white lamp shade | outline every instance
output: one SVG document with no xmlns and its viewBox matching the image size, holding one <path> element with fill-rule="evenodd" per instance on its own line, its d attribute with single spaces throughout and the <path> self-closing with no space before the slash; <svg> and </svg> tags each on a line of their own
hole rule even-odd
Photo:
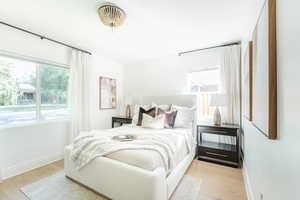
<svg viewBox="0 0 300 200">
<path fill-rule="evenodd" d="M 212 94 L 210 100 L 210 102 L 209 106 L 213 107 L 224 106 L 226 105 L 225 94 L 215 93 L 217 94 Z"/>
</svg>

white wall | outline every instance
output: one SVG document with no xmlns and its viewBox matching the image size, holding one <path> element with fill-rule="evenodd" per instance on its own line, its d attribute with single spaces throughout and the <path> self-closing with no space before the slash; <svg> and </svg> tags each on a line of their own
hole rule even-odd
<svg viewBox="0 0 300 200">
<path fill-rule="evenodd" d="M 69 49 L 57 44 L 43 40 L 31 35 L 23 33 L 17 30 L 1 25 L 0 28 L 0 54 L 2 51 L 11 52 L 14 54 L 18 54 L 40 59 L 47 60 L 58 63 L 63 64 L 67 64 L 68 62 Z"/>
<path fill-rule="evenodd" d="M 63 158 L 63 149 L 68 140 L 69 126 L 69 120 L 56 121 L 37 123 L 30 126 L 22 126 L 5 129 L 0 129 L 0 179 L 9 177 L 40 166 L 53 161 Z M 0 26 L 0 53 L 9 52 L 40 60 L 53 62 L 61 64 L 69 64 L 69 55 L 70 49 L 64 47 L 50 42 L 45 41 L 4 26 Z M 94 51 L 91 60 L 90 80 L 91 108 L 91 122 L 92 128 L 109 128 L 111 125 L 111 116 L 119 113 L 119 109 L 99 111 L 99 84 L 98 82 L 99 76 L 108 76 L 117 79 L 117 85 L 118 100 L 121 101 L 123 92 L 122 87 L 122 65 L 101 57 L 101 52 Z"/>
<path fill-rule="evenodd" d="M 300 70 L 299 66 L 300 60 L 299 54 L 300 50 L 300 27 L 296 20 L 300 18 L 298 9 L 300 5 L 299 1 L 277 1 L 277 20 L 278 62 L 278 139 L 274 141 L 268 139 L 264 136 L 248 121 L 244 119 L 245 151 L 245 167 L 244 171 L 246 175 L 249 186 L 249 190 L 252 200 L 260 200 L 260 192 L 264 196 L 263 200 L 288 200 L 299 199 L 300 193 L 300 145 L 300 125 L 299 121 L 300 105 L 300 95 L 299 90 L 300 80 L 299 78 Z"/>
<path fill-rule="evenodd" d="M 143 61 L 143 62 L 132 63 L 125 66 L 124 75 L 124 81 L 125 95 L 136 96 L 153 96 L 157 95 L 158 96 L 182 94 L 187 92 L 187 75 L 189 72 L 198 71 L 206 68 L 219 66 L 220 62 L 219 52 L 214 50 L 210 50 L 208 51 L 204 51 L 195 53 L 187 54 L 180 56 L 176 55 L 172 55 L 165 57 Z"/>
<path fill-rule="evenodd" d="M 16 175 L 26 170 L 34 168 L 48 163 L 52 161 L 61 159 L 63 155 L 62 153 L 67 139 L 68 128 L 68 123 L 65 121 L 61 121 L 57 122 L 44 122 L 39 124 L 31 125 L 20 127 L 10 128 L 0 131 L 0 161 L 2 170 L 2 174 L 3 178 L 5 178 Z"/>
<path fill-rule="evenodd" d="M 93 56 L 92 62 L 93 66 L 91 73 L 90 85 L 91 89 L 91 127 L 94 129 L 111 128 L 111 117 L 117 115 L 121 112 L 122 107 L 123 93 L 123 66 L 115 62 L 104 58 L 100 56 Z M 99 110 L 99 76 L 114 78 L 117 80 L 117 109 L 111 109 Z"/>
</svg>

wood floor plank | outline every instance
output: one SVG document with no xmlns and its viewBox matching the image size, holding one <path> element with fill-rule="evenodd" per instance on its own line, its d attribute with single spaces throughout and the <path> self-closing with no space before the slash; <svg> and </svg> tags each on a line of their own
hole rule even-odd
<svg viewBox="0 0 300 200">
<path fill-rule="evenodd" d="M 201 180 L 200 190 L 201 194 L 200 196 L 201 200 L 247 200 L 242 174 L 242 170 L 200 161 L 194 160 L 185 174 L 196 178 Z M 58 161 L 42 167 L 35 169 L 20 175 L 10 178 L 6 180 L 2 183 L 0 183 L 0 200 L 29 200 L 20 190 L 23 186 L 35 182 L 63 170 L 63 161 Z"/>
</svg>

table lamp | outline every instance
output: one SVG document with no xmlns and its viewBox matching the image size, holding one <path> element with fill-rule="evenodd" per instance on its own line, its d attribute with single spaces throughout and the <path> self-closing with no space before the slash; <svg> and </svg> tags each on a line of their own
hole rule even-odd
<svg viewBox="0 0 300 200">
<path fill-rule="evenodd" d="M 221 121 L 221 116 L 220 112 L 219 107 L 224 106 L 226 105 L 225 100 L 225 94 L 221 94 L 217 93 L 216 94 L 212 94 L 210 99 L 210 103 L 209 106 L 214 107 L 216 107 L 214 114 L 213 119 L 214 124 L 219 126 L 223 123 L 221 123 L 222 119 Z"/>
</svg>

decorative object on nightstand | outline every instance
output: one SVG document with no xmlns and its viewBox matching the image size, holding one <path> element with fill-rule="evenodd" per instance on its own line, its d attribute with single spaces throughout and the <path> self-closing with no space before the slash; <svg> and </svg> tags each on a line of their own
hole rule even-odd
<svg viewBox="0 0 300 200">
<path fill-rule="evenodd" d="M 125 102 L 126 107 L 125 114 L 126 118 L 132 118 L 131 114 L 131 110 L 132 98 L 130 97 L 126 97 Z"/>
<path fill-rule="evenodd" d="M 121 127 L 123 124 L 130 124 L 132 123 L 132 119 L 130 118 L 125 117 L 121 116 L 117 117 L 112 117 L 112 128 L 116 127 L 114 126 L 116 122 L 117 123 L 120 124 Z"/>
<path fill-rule="evenodd" d="M 217 93 L 216 94 L 212 94 L 211 97 L 209 106 L 214 107 L 216 107 L 213 118 L 213 121 L 215 125 L 221 125 L 222 121 L 220 112 L 219 108 L 220 106 L 224 106 L 226 105 L 225 102 L 225 94 L 221 94 Z"/>
<path fill-rule="evenodd" d="M 209 161 L 217 163 L 231 166 L 236 167 L 240 167 L 240 138 L 239 127 L 235 125 L 222 125 L 218 126 L 214 125 L 197 125 L 197 158 L 200 160 Z M 224 143 L 205 140 L 204 134 L 212 134 L 221 136 L 226 137 L 234 137 L 234 140 L 232 144 L 228 144 Z"/>
</svg>

